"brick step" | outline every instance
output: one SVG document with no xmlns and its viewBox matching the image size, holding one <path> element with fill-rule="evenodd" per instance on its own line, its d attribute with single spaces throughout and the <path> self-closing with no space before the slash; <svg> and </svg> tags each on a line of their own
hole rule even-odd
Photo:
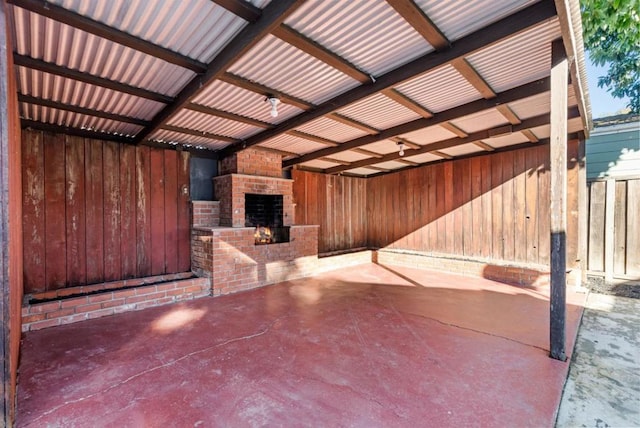
<svg viewBox="0 0 640 428">
<path fill-rule="evenodd" d="M 194 277 L 188 273 L 187 278 L 177 278 L 167 280 L 165 276 L 144 278 L 74 288 L 56 292 L 55 298 L 53 292 L 40 293 L 29 296 L 22 308 L 22 332 L 33 331 L 54 326 L 68 324 L 101 317 L 194 299 L 211 295 L 210 279 Z M 126 285 L 127 281 L 132 282 L 137 285 Z M 151 278 L 156 278 L 155 282 L 151 283 Z M 79 293 L 80 288 L 84 290 Z"/>
</svg>

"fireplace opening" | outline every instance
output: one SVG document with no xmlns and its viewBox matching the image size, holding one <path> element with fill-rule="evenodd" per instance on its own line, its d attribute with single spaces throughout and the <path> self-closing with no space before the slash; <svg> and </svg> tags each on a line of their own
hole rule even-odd
<svg viewBox="0 0 640 428">
<path fill-rule="evenodd" d="M 283 218 L 284 214 L 283 203 L 283 195 L 245 194 L 245 227 L 256 227 L 254 235 L 256 245 L 271 244 L 290 241 L 288 226 L 283 226 Z"/>
</svg>

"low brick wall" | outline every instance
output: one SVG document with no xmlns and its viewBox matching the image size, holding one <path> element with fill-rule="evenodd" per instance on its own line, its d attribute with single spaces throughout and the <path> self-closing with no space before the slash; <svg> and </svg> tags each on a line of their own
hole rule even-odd
<svg viewBox="0 0 640 428">
<path fill-rule="evenodd" d="M 22 331 L 32 331 L 54 326 L 68 324 L 90 319 L 98 318 L 124 312 L 133 311 L 193 299 L 210 295 L 210 282 L 208 278 L 189 278 L 172 280 L 160 283 L 124 288 L 115 288 L 127 281 L 122 281 L 68 289 L 67 294 L 73 291 L 77 294 L 82 292 L 91 294 L 74 297 L 65 297 L 60 293 L 56 296 L 50 296 L 43 292 L 35 297 L 42 299 L 56 299 L 37 303 L 28 303 L 22 307 Z M 139 281 L 143 284 L 151 278 L 128 280 L 128 282 Z"/>
<path fill-rule="evenodd" d="M 404 251 L 400 250 L 391 250 L 379 249 L 374 256 L 374 262 L 385 264 L 438 270 L 472 276 L 481 277 L 513 285 L 532 287 L 544 287 L 549 285 L 549 267 L 542 265 L 521 265 L 493 260 L 464 258 L 447 255 L 430 254 Z"/>
<path fill-rule="evenodd" d="M 215 227 L 219 226 L 220 201 L 192 201 L 192 217 L 191 225 L 198 227 Z"/>
</svg>

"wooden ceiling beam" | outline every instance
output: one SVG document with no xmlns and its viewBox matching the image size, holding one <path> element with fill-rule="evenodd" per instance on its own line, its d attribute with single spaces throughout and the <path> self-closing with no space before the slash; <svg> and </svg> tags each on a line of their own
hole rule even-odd
<svg viewBox="0 0 640 428">
<path fill-rule="evenodd" d="M 217 79 L 235 62 L 275 29 L 299 7 L 303 4 L 305 0 L 279 0 L 270 2 L 263 10 L 260 17 L 254 22 L 246 25 L 215 57 L 208 65 L 205 72 L 193 78 L 180 92 L 172 103 L 168 105 L 153 118 L 150 125 L 144 128 L 136 137 L 137 142 L 145 140 L 164 124 L 174 114 L 192 101 L 195 96 L 212 82 Z M 233 145 L 238 148 L 241 145 Z"/>
<path fill-rule="evenodd" d="M 487 100 L 495 97 L 496 93 L 484 79 L 463 56 L 452 61 L 452 66 Z"/>
<path fill-rule="evenodd" d="M 428 153 L 448 160 L 453 159 L 453 156 L 437 150 L 434 150 Z"/>
<path fill-rule="evenodd" d="M 199 104 L 190 103 L 185 106 L 185 108 L 202 113 L 235 121 L 247 124 L 266 129 L 270 128 L 274 126 L 272 124 L 248 117 L 236 114 L 213 108 Z"/>
<path fill-rule="evenodd" d="M 387 0 L 388 4 L 395 9 L 397 13 L 401 15 L 414 29 L 438 51 L 442 50 L 448 47 L 450 43 L 446 37 L 419 7 L 411 0 Z"/>
<path fill-rule="evenodd" d="M 355 149 L 351 149 L 351 151 L 365 155 L 376 158 L 382 158 L 384 155 L 380 153 L 375 152 L 360 148 L 353 148 Z"/>
<path fill-rule="evenodd" d="M 370 165 L 366 167 L 366 168 L 377 171 L 386 172 L 390 171 L 390 169 L 386 168 L 379 167 L 371 165 Z M 347 167 L 346 170 L 350 169 L 354 169 L 351 167 Z"/>
<path fill-rule="evenodd" d="M 238 142 L 239 140 L 231 137 L 225 136 L 204 131 L 200 131 L 176 126 L 168 125 L 164 124 L 160 129 L 179 133 L 187 135 L 192 135 L 194 136 L 207 138 L 220 141 L 229 142 Z"/>
<path fill-rule="evenodd" d="M 397 103 L 402 105 L 407 108 L 422 116 L 423 117 L 428 118 L 433 117 L 433 113 L 415 101 L 393 88 L 388 88 L 381 91 L 381 93 Z"/>
<path fill-rule="evenodd" d="M 370 83 L 372 80 L 370 76 L 345 59 L 298 32 L 289 26 L 282 24 L 274 30 L 272 34 L 287 43 L 297 48 L 321 61 L 356 80 L 364 84 Z"/>
<path fill-rule="evenodd" d="M 11 4 L 86 32 L 144 53 L 198 73 L 203 73 L 206 69 L 206 64 L 200 62 L 179 53 L 127 33 L 64 8 L 48 1 L 38 0 L 7 0 Z"/>
<path fill-rule="evenodd" d="M 134 144 L 133 138 L 117 134 L 113 134 L 85 129 L 73 128 L 61 125 L 53 124 L 25 119 L 21 119 L 21 127 L 24 129 L 31 129 L 75 136 L 86 138 L 103 140 L 108 141 L 112 141 L 125 144 Z"/>
<path fill-rule="evenodd" d="M 361 99 L 397 85 L 429 71 L 441 68 L 449 64 L 457 58 L 467 56 L 473 53 L 489 47 L 507 38 L 548 20 L 556 15 L 555 5 L 553 1 L 545 0 L 534 4 L 466 36 L 457 41 L 451 47 L 436 54 L 426 54 L 406 64 L 377 77 L 375 82 L 366 85 L 362 85 L 347 91 L 279 124 L 273 128 L 263 131 L 248 138 L 240 144 L 229 146 L 219 152 L 221 156 L 227 156 L 245 148 L 258 144 L 286 131 L 297 128 L 317 118 L 338 110 Z M 267 8 L 272 5 L 277 2 L 272 2 Z"/>
<path fill-rule="evenodd" d="M 405 138 L 399 137 L 394 137 L 389 140 L 399 143 L 398 142 L 404 143 L 403 144 L 407 147 L 413 149 L 418 149 L 422 146 L 420 145 L 410 141 Z"/>
<path fill-rule="evenodd" d="M 548 92 L 550 81 L 548 77 L 547 78 L 525 84 L 501 93 L 495 98 L 491 100 L 481 99 L 437 113 L 430 119 L 422 118 L 386 129 L 375 135 L 367 135 L 342 143 L 337 147 L 331 147 L 319 150 L 303 155 L 298 158 L 284 162 L 282 166 L 287 167 L 316 158 L 330 156 L 341 151 L 349 150 L 408 133 L 431 126 L 441 124 L 468 115 L 493 108 L 497 105 Z"/>
<path fill-rule="evenodd" d="M 220 80 L 244 89 L 261 95 L 266 97 L 269 95 L 279 98 L 281 102 L 292 105 L 300 109 L 305 110 L 312 109 L 314 105 L 301 99 L 276 90 L 265 86 L 228 72 L 225 72 L 219 76 L 219 80 Z"/>
<path fill-rule="evenodd" d="M 215 3 L 224 8 L 230 12 L 243 19 L 251 23 L 255 22 L 260 17 L 262 12 L 261 9 L 255 6 L 247 1 L 241 0 L 211 0 Z"/>
<path fill-rule="evenodd" d="M 341 160 L 333 158 L 326 157 L 324 158 L 317 159 L 319 160 L 327 162 L 335 163 L 343 165 L 349 165 L 352 163 L 350 162 Z"/>
<path fill-rule="evenodd" d="M 173 98 L 166 95 L 103 78 L 87 73 L 54 64 L 15 53 L 14 54 L 14 64 L 20 66 L 33 69 L 97 86 L 155 101 L 167 104 L 173 102 Z"/>
<path fill-rule="evenodd" d="M 396 162 L 402 163 L 406 165 L 412 166 L 416 166 L 420 164 L 417 162 L 410 161 L 405 159 L 400 158 L 395 160 L 398 161 Z"/>
<path fill-rule="evenodd" d="M 466 138 L 453 138 L 424 145 L 418 150 L 409 149 L 405 150 L 405 156 L 409 157 L 420 154 L 431 153 L 438 151 L 465 144 L 478 142 L 478 141 L 489 138 L 491 129 L 470 133 Z M 399 152 L 392 152 L 379 159 L 366 159 L 354 162 L 348 167 L 338 166 L 324 170 L 325 173 L 332 174 L 359 167 L 369 167 L 369 165 L 387 161 L 394 161 L 400 158 Z M 518 132 L 523 130 L 545 125 L 550 123 L 550 115 L 548 113 L 524 120 L 521 124 L 514 126 L 514 132 Z M 579 117 L 579 112 L 576 107 L 572 107 L 568 114 L 568 118 L 572 118 Z"/>
<path fill-rule="evenodd" d="M 510 124 L 515 125 L 520 123 L 521 121 L 519 117 L 516 114 L 508 105 L 504 104 L 496 107 L 497 110 L 508 120 Z"/>
<path fill-rule="evenodd" d="M 106 119 L 120 122 L 133 124 L 145 127 L 149 122 L 145 120 L 127 116 L 91 109 L 40 98 L 30 96 L 18 93 L 18 101 L 24 103 L 32 104 L 55 109 L 68 111 L 84 115 Z"/>
</svg>

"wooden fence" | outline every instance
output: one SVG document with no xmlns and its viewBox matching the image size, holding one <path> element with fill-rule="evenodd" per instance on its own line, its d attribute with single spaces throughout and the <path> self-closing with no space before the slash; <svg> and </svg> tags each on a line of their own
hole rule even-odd
<svg viewBox="0 0 640 428">
<path fill-rule="evenodd" d="M 589 207 L 588 234 L 588 270 L 592 273 L 601 273 L 608 279 L 618 278 L 623 279 L 640 279 L 640 177 L 638 178 L 595 180 L 588 183 Z"/>
<path fill-rule="evenodd" d="M 24 270 L 24 290 L 28 293 L 122 279 L 188 271 L 190 267 L 189 153 L 133 146 L 36 131 L 24 131 L 22 135 Z"/>
</svg>

